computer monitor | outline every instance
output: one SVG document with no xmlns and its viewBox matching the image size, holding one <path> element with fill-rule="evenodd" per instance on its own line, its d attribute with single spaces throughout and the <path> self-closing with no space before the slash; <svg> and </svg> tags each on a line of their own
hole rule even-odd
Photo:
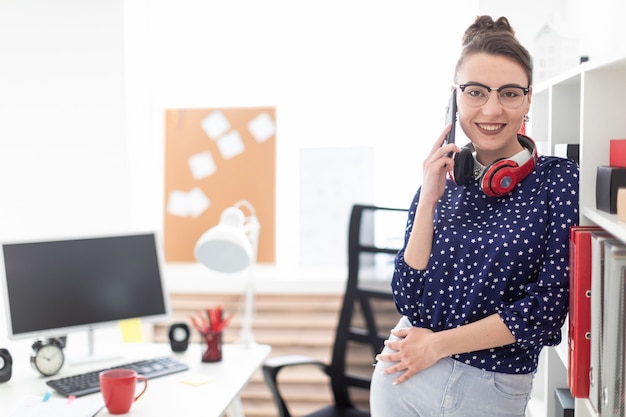
<svg viewBox="0 0 626 417">
<path fill-rule="evenodd" d="M 80 330 L 92 330 L 99 327 L 116 325 L 121 320 L 138 318 L 151 321 L 164 320 L 170 316 L 169 304 L 162 278 L 159 245 L 155 233 L 132 234 L 19 242 L 3 242 L 0 253 L 0 271 L 6 308 L 9 338 L 14 339 L 30 337 L 56 337 Z"/>
</svg>

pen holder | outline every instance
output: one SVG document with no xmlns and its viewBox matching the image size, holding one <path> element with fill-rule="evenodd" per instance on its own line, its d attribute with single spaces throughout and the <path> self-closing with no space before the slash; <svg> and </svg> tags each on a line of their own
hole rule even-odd
<svg viewBox="0 0 626 417">
<path fill-rule="evenodd" d="M 222 331 L 209 331 L 201 334 L 202 354 L 202 362 L 217 362 L 222 360 Z"/>
</svg>

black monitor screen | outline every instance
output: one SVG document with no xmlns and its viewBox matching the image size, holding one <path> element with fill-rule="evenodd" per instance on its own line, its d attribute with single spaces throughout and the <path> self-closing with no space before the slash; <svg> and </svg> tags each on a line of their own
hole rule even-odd
<svg viewBox="0 0 626 417">
<path fill-rule="evenodd" d="M 23 336 L 85 329 L 107 324 L 111 325 L 120 320 L 135 318 L 165 318 L 169 312 L 162 281 L 157 244 L 154 233 L 97 237 L 63 240 L 14 243 L 3 243 L 2 248 L 5 298 L 8 306 L 9 337 L 16 338 Z"/>
</svg>

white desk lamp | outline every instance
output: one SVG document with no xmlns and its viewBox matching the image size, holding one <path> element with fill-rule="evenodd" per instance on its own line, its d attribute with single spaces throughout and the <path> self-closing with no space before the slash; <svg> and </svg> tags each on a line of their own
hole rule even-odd
<svg viewBox="0 0 626 417">
<path fill-rule="evenodd" d="M 254 291 L 252 271 L 256 261 L 260 226 L 253 206 L 245 200 L 237 201 L 233 206 L 225 209 L 221 214 L 219 224 L 207 230 L 198 240 L 195 247 L 195 258 L 202 264 L 212 270 L 223 273 L 236 273 L 248 269 L 248 275 L 246 284 L 244 318 L 240 337 L 242 343 L 248 346 L 254 342 L 252 327 L 254 304 Z M 239 207 L 246 206 L 250 214 L 246 217 Z"/>
</svg>

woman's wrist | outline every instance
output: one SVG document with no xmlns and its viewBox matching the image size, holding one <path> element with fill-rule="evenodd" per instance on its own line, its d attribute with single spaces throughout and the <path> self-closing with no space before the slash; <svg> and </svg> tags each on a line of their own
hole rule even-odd
<svg viewBox="0 0 626 417">
<path fill-rule="evenodd" d="M 420 199 L 417 206 L 416 213 L 416 217 L 420 212 L 427 213 L 434 213 L 437 203 L 437 201 L 429 201 Z"/>
<path fill-rule="evenodd" d="M 436 355 L 438 360 L 447 357 L 448 357 L 458 352 L 453 352 L 453 345 L 449 337 L 449 330 L 445 330 L 441 331 L 432 333 L 432 342 L 433 350 Z"/>
</svg>

